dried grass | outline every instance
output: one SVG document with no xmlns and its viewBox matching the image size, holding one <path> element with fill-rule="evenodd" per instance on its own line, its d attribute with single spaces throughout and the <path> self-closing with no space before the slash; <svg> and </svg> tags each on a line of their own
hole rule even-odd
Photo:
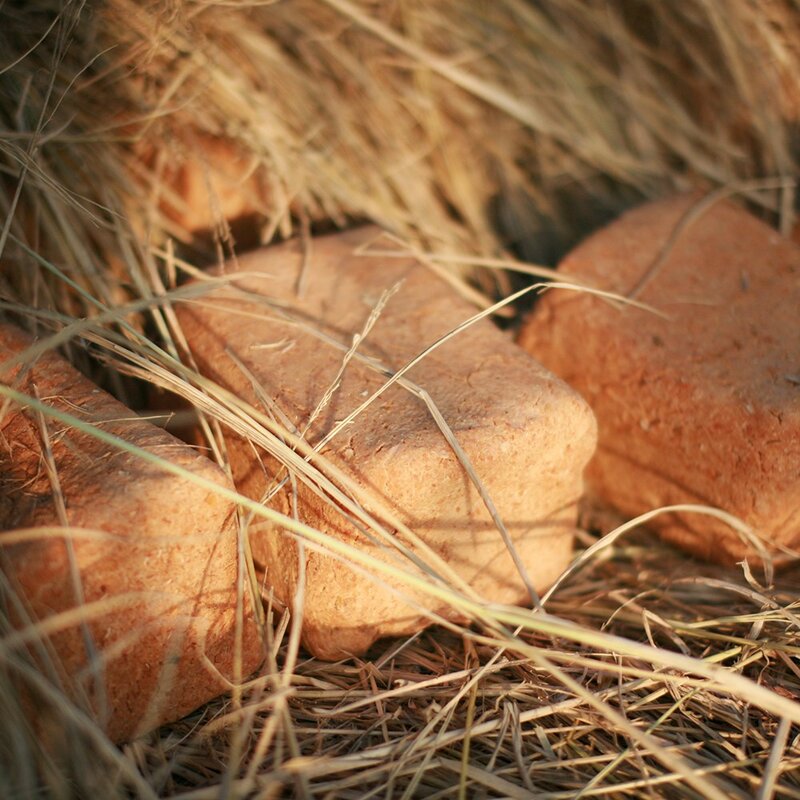
<svg viewBox="0 0 800 800">
<path fill-rule="evenodd" d="M 283 2 L 165 2 L 38 0 L 0 5 L 0 310 L 46 335 L 38 349 L 57 346 L 135 406 L 147 384 L 168 389 L 198 408 L 210 450 L 224 463 L 219 426 L 230 426 L 282 458 L 294 480 L 309 480 L 380 534 L 388 520 L 367 519 L 324 459 L 273 420 L 203 379 L 176 358 L 183 348 L 170 304 L 200 290 L 180 288 L 182 277 L 247 245 L 369 220 L 379 223 L 471 293 L 511 293 L 510 270 L 542 277 L 569 245 L 624 207 L 680 188 L 738 189 L 753 208 L 787 231 L 795 215 L 790 180 L 796 176 L 800 10 L 795 3 L 660 0 L 527 2 L 291 0 Z M 604 796 L 800 797 L 800 572 L 794 567 L 756 579 L 749 571 L 697 564 L 638 530 L 604 540 L 544 602 L 546 613 L 482 605 L 451 581 L 407 575 L 466 613 L 473 625 L 435 627 L 406 642 L 381 642 L 367 657 L 326 665 L 297 650 L 297 627 L 285 610 L 269 607 L 270 658 L 260 676 L 187 718 L 119 749 L 28 660 L 19 635 L 0 614 L 0 797 L 109 797 L 579 797 Z M 213 191 L 219 145 L 237 154 L 247 226 L 228 225 L 224 194 Z M 15 689 L 20 676 L 40 693 L 52 723 L 36 734 L 25 719 Z M 341 543 L 288 519 L 305 547 L 326 548 L 373 571 L 382 568 Z M 181 194 L 193 190 L 211 231 L 193 230 Z M 271 513 L 242 500 L 243 520 Z M 459 282 L 459 267 L 469 270 L 477 284 Z"/>
</svg>

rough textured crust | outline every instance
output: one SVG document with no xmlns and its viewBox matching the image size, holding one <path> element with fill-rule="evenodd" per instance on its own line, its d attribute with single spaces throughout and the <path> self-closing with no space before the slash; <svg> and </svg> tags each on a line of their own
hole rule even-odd
<svg viewBox="0 0 800 800">
<path fill-rule="evenodd" d="M 554 292 L 544 297 L 521 331 L 519 343 L 584 395 L 597 415 L 600 433 L 598 452 L 586 474 L 596 494 L 631 516 L 671 503 L 696 502 L 714 505 L 741 517 L 772 544 L 796 548 L 800 542 L 800 345 L 798 330 L 800 302 L 800 248 L 732 203 L 716 203 L 676 234 L 677 227 L 699 200 L 697 196 L 682 196 L 640 207 L 586 241 L 564 260 L 561 271 L 620 294 L 630 291 L 657 260 L 666 245 L 672 246 L 637 298 L 670 315 L 668 320 L 631 307 L 621 310 L 588 295 Z M 656 518 L 652 523 L 665 537 L 707 559 L 730 562 L 754 553 L 728 525 L 706 516 L 687 514 Z"/>
<path fill-rule="evenodd" d="M 34 646 L 33 651 L 76 701 L 100 720 L 113 740 L 123 740 L 181 716 L 225 690 L 234 673 L 237 550 L 234 507 L 232 502 L 50 418 L 46 423 L 71 535 L 56 527 L 61 523 L 43 453 L 40 420 L 36 412 L 11 404 L 0 421 L 0 531 L 0 564 L 16 597 L 23 602 L 14 612 L 17 624 L 50 620 L 78 604 L 70 574 L 69 549 L 71 541 L 85 603 L 99 605 L 100 611 L 88 624 L 93 644 L 104 663 L 99 677 L 89 666 L 83 629 L 73 622 Z M 47 352 L 30 365 L 1 368 L 1 381 L 31 396 L 37 391 L 44 403 L 82 419 L 220 485 L 230 486 L 221 469 L 170 435 L 148 423 L 87 380 L 59 356 Z M 261 661 L 259 640 L 249 607 L 245 609 L 241 668 L 245 677 Z M 9 324 L 0 323 L 0 365 L 32 343 L 28 336 Z M 31 540 L 13 542 L 9 530 L 35 528 Z"/>
<path fill-rule="evenodd" d="M 301 247 L 295 242 L 247 254 L 239 260 L 236 283 L 195 304 L 184 304 L 177 310 L 194 355 L 206 374 L 258 405 L 257 391 L 237 360 L 299 430 L 337 375 L 344 354 L 313 334 L 313 329 L 348 346 L 385 290 L 402 281 L 359 350 L 395 370 L 475 311 L 415 260 L 355 255 L 355 250 L 380 236 L 375 228 L 315 239 L 305 272 Z M 596 435 L 593 415 L 578 395 L 536 363 L 489 322 L 481 322 L 432 353 L 408 374 L 409 379 L 427 390 L 454 431 L 505 520 L 535 585 L 541 588 L 552 582 L 569 561 L 583 467 L 594 449 Z M 395 385 L 326 448 L 324 454 L 363 488 L 365 508 L 377 512 L 379 497 L 488 600 L 506 603 L 525 602 L 525 590 L 501 538 L 467 476 L 421 400 Z M 410 633 L 427 624 L 424 608 L 447 614 L 445 605 L 398 585 L 413 603 L 405 603 L 394 592 L 331 557 L 308 552 L 303 641 L 319 657 L 334 658 L 363 651 L 378 637 Z M 298 581 L 295 543 L 280 531 L 263 526 L 252 529 L 253 556 L 267 568 L 269 581 L 279 599 L 290 605 Z M 312 444 L 385 382 L 385 376 L 354 360 L 347 368 L 337 391 L 306 437 Z M 301 520 L 358 545 L 384 561 L 393 556 L 366 539 L 343 515 L 299 484 L 298 505 Z M 277 465 L 266 457 L 259 464 L 250 445 L 230 436 L 229 449 L 234 478 L 241 492 L 260 499 Z M 281 511 L 290 509 L 286 494 L 275 500 Z M 299 280 L 307 285 L 299 298 L 295 290 Z"/>
</svg>

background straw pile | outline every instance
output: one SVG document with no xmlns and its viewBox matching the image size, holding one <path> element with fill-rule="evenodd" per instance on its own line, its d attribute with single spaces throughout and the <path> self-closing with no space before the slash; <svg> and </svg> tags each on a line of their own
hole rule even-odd
<svg viewBox="0 0 800 800">
<path fill-rule="evenodd" d="M 75 363 L 136 408 L 165 402 L 151 387 L 168 383 L 175 394 L 196 397 L 186 374 L 167 381 L 153 343 L 179 353 L 168 303 L 187 273 L 247 248 L 297 234 L 306 236 L 369 220 L 381 225 L 472 282 L 462 290 L 494 297 L 509 290 L 533 264 L 552 265 L 576 241 L 632 204 L 679 189 L 725 187 L 786 234 L 793 226 L 800 137 L 800 6 L 793 0 L 541 0 L 284 0 L 280 2 L 6 0 L 0 17 L 0 309 L 33 330 L 55 332 L 76 319 L 87 319 L 63 350 Z M 800 572 L 794 568 L 774 576 L 696 564 L 637 530 L 604 549 L 554 595 L 545 615 L 486 613 L 505 629 L 430 630 L 409 643 L 387 642 L 366 659 L 331 665 L 307 659 L 292 647 L 280 612 L 267 669 L 244 690 L 121 750 L 72 720 L 66 703 L 53 699 L 54 735 L 38 737 L 27 727 L 11 687 L 20 675 L 36 680 L 0 616 L 0 797 L 69 797 L 239 796 L 394 797 L 538 797 L 611 796 L 800 797 Z M 226 417 L 207 385 L 207 437 Z"/>
</svg>

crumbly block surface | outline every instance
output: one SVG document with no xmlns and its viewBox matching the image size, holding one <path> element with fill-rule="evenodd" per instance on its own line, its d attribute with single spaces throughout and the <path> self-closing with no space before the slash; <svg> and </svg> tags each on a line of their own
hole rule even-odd
<svg viewBox="0 0 800 800">
<path fill-rule="evenodd" d="M 275 405 L 267 409 L 302 432 L 329 387 L 339 381 L 327 404 L 305 434 L 314 445 L 387 380 L 387 373 L 353 358 L 340 376 L 343 357 L 385 292 L 397 287 L 357 351 L 391 374 L 475 312 L 431 271 L 413 259 L 363 254 L 381 245 L 379 230 L 370 228 L 313 240 L 309 255 L 295 241 L 240 257 L 233 285 L 180 307 L 178 313 L 194 355 L 206 374 L 256 404 Z M 582 490 L 581 472 L 595 445 L 595 425 L 590 411 L 580 397 L 521 350 L 492 324 L 483 320 L 424 357 L 405 377 L 427 392 L 453 430 L 515 539 L 534 583 L 542 588 L 555 578 L 570 558 L 575 503 Z M 521 580 L 480 498 L 423 400 L 402 386 L 394 385 L 324 447 L 323 454 L 358 483 L 364 508 L 376 512 L 386 504 L 486 597 L 499 602 L 521 602 L 525 595 Z M 304 640 L 316 653 L 330 656 L 363 649 L 378 636 L 409 632 L 424 624 L 422 613 L 399 601 L 396 595 L 328 557 L 309 554 Z M 266 528 L 252 537 L 254 554 L 263 561 L 278 596 L 288 603 L 294 591 L 295 547 L 276 532 Z M 298 493 L 301 519 L 387 558 L 392 558 L 301 484 Z M 231 436 L 231 460 L 238 487 L 254 498 L 261 496 L 278 467 L 267 459 L 255 466 L 252 448 Z M 412 595 L 412 601 L 430 608 L 430 598 Z"/>
<path fill-rule="evenodd" d="M 102 721 L 111 737 L 119 741 L 183 715 L 227 688 L 205 659 L 232 680 L 234 672 L 237 549 L 232 502 L 54 419 L 43 416 L 57 474 L 57 488 L 46 467 L 40 416 L 31 409 L 11 404 L 0 421 L 0 478 L 3 498 L 0 518 L 0 560 L 11 585 L 21 601 L 18 623 L 43 621 L 79 606 L 81 594 L 89 615 L 87 631 L 74 622 L 45 639 L 46 658 L 77 700 Z M 148 423 L 86 379 L 58 355 L 47 353 L 34 362 L 3 369 L 0 381 L 44 402 L 224 487 L 230 483 L 218 467 L 164 431 Z M 31 345 L 30 337 L 9 324 L 0 324 L 0 366 Z M 251 614 L 246 611 L 241 656 L 245 675 L 260 661 L 260 649 Z M 93 668 L 85 639 L 88 630 L 98 661 Z M 78 587 L 70 574 L 70 548 L 74 553 Z M 32 529 L 22 542 L 12 534 L 20 529 Z"/>
<path fill-rule="evenodd" d="M 733 203 L 719 202 L 697 215 L 697 196 L 680 196 L 638 208 L 587 240 L 567 257 L 559 269 L 600 288 L 625 295 L 639 285 L 636 298 L 659 310 L 666 318 L 633 307 L 619 308 L 597 298 L 570 292 L 548 294 L 534 311 L 521 332 L 519 343 L 584 395 L 599 418 L 599 450 L 587 473 L 594 492 L 632 516 L 662 505 L 687 502 L 710 504 L 740 516 L 766 538 L 771 548 L 797 547 L 800 535 L 800 248 Z M 706 516 L 684 514 L 657 518 L 653 523 L 668 538 L 706 558 L 730 562 L 754 551 L 728 526 Z"/>
</svg>

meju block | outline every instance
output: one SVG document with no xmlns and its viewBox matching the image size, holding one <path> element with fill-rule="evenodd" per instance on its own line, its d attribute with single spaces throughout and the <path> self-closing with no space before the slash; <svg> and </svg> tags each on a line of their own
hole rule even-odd
<svg viewBox="0 0 800 800">
<path fill-rule="evenodd" d="M 178 315 L 201 371 L 254 405 L 303 432 L 315 408 L 338 377 L 344 354 L 385 291 L 400 283 L 357 351 L 393 372 L 476 312 L 439 278 L 414 259 L 356 253 L 381 236 L 378 230 L 370 228 L 315 239 L 307 265 L 298 241 L 246 254 L 223 270 L 232 283 L 178 309 Z M 521 350 L 489 321 L 480 321 L 426 356 L 405 377 L 429 393 L 494 501 L 533 584 L 540 589 L 551 583 L 571 559 L 576 503 L 582 491 L 582 471 L 595 446 L 595 422 L 587 405 L 577 394 Z M 364 509 L 377 514 L 384 503 L 486 600 L 502 603 L 525 603 L 528 597 L 521 576 L 475 487 L 421 398 L 396 383 L 323 448 L 323 455 L 353 480 Z M 376 580 L 328 555 L 307 549 L 303 640 L 317 656 L 332 658 L 364 651 L 377 637 L 412 633 L 429 623 L 426 610 L 453 617 L 446 604 L 385 576 Z M 295 541 L 279 528 L 261 524 L 251 530 L 252 549 L 278 599 L 291 607 L 299 576 Z M 348 364 L 330 400 L 305 436 L 314 444 L 388 380 L 386 375 L 355 358 Z M 396 553 L 365 535 L 335 504 L 325 502 L 298 478 L 297 504 L 299 519 L 393 564 Z M 228 443 L 234 479 L 242 493 L 259 500 L 280 472 L 280 464 L 231 433 Z M 284 514 L 291 511 L 291 486 L 272 501 Z"/>
<path fill-rule="evenodd" d="M 239 566 L 234 503 L 205 488 L 29 407 L 10 402 L 0 420 L 0 531 L 0 562 L 9 591 L 3 601 L 16 627 L 37 626 L 27 645 L 44 673 L 85 711 L 96 718 L 113 740 L 124 740 L 179 717 L 226 690 L 238 674 L 245 678 L 261 661 L 261 644 L 246 588 L 237 592 Z M 9 368 L 6 363 L 33 343 L 29 336 L 8 323 L 0 323 L 0 381 L 52 408 L 129 442 L 220 487 L 233 488 L 222 470 L 196 451 L 144 420 L 85 378 L 62 358 L 51 352 Z M 243 628 L 237 638 L 236 607 L 242 604 Z M 51 448 L 55 479 L 47 467 L 46 442 Z M 25 687 L 35 709 L 40 705 L 35 688 Z"/>
<path fill-rule="evenodd" d="M 543 298 L 522 329 L 519 343 L 582 394 L 594 409 L 599 423 L 599 450 L 586 474 L 595 495 L 631 516 L 665 505 L 688 503 L 711 505 L 740 517 L 761 536 L 776 556 L 800 545 L 800 247 L 733 203 L 720 202 L 700 210 L 698 196 L 681 196 L 639 207 L 588 239 L 565 259 L 559 270 L 601 289 L 635 297 L 661 313 L 615 305 L 584 293 L 552 291 Z M 705 558 L 729 563 L 758 552 L 729 525 L 712 517 L 694 513 L 661 515 L 649 522 L 668 539 Z"/>
</svg>

